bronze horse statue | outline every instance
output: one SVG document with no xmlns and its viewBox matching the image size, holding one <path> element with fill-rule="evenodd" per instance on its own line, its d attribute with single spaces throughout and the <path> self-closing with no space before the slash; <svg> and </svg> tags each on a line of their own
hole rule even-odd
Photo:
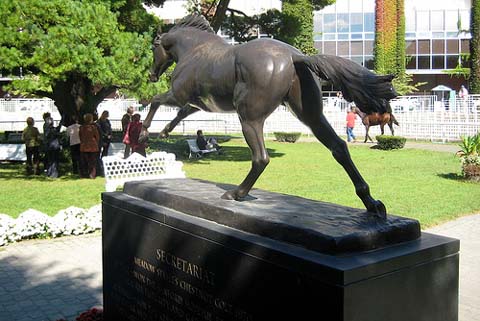
<svg viewBox="0 0 480 321">
<path fill-rule="evenodd" d="M 384 135 L 384 127 L 387 123 L 393 136 L 394 136 L 394 131 L 393 124 L 399 126 L 399 124 L 395 117 L 391 111 L 388 105 L 387 107 L 387 112 L 382 113 L 376 112 L 368 114 L 364 112 L 362 112 L 359 108 L 353 107 L 352 110 L 355 113 L 361 118 L 362 122 L 366 129 L 366 131 L 364 143 L 366 143 L 368 138 L 372 143 L 373 141 L 369 134 L 369 127 L 379 125 L 381 129 L 381 134 Z"/>
<path fill-rule="evenodd" d="M 258 39 L 242 44 L 232 46 L 214 32 L 207 21 L 202 16 L 191 15 L 184 18 L 165 33 L 158 31 L 153 43 L 154 60 L 150 76 L 150 81 L 157 81 L 160 75 L 171 65 L 176 62 L 171 79 L 171 89 L 165 93 L 155 96 L 152 100 L 150 110 L 143 124 L 142 139 L 146 139 L 149 127 L 156 111 L 160 105 L 167 105 L 181 107 L 177 115 L 161 132 L 161 136 L 166 137 L 182 119 L 200 110 L 211 112 L 236 112 L 240 120 L 244 137 L 251 150 L 252 161 L 249 173 L 238 187 L 223 194 L 221 198 L 237 200 L 246 196 L 269 162 L 269 157 L 264 143 L 263 130 L 265 119 L 282 103 L 287 104 L 295 115 L 310 128 L 317 139 L 330 149 L 334 157 L 344 168 L 355 186 L 356 192 L 368 211 L 375 213 L 381 217 L 386 217 L 386 209 L 382 202 L 373 198 L 370 194 L 369 187 L 353 163 L 345 142 L 339 138 L 323 114 L 321 88 L 318 77 L 330 81 L 343 92 L 343 96 L 349 101 L 355 101 L 366 112 L 384 112 L 388 101 L 397 96 L 391 84 L 392 76 L 378 76 L 357 64 L 341 57 L 322 55 L 306 56 L 292 46 L 273 39 Z"/>
</svg>

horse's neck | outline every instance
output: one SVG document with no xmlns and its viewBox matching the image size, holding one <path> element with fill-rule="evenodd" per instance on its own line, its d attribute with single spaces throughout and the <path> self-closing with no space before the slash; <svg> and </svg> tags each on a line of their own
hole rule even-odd
<svg viewBox="0 0 480 321">
<path fill-rule="evenodd" d="M 175 35 L 175 45 L 171 48 L 174 52 L 177 61 L 190 54 L 196 50 L 199 46 L 203 46 L 207 43 L 211 46 L 229 46 L 222 38 L 215 34 L 210 33 L 203 31 L 190 28 L 183 30 L 177 31 Z"/>
</svg>

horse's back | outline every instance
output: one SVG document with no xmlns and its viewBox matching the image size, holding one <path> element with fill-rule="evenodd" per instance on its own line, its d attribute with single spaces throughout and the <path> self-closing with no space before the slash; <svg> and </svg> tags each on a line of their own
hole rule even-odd
<svg viewBox="0 0 480 321">
<path fill-rule="evenodd" d="M 240 45 L 235 46 L 234 54 L 236 67 L 241 69 L 242 72 L 247 72 L 251 81 L 255 82 L 257 86 L 266 87 L 274 85 L 277 86 L 281 83 L 287 81 L 290 83 L 294 76 L 295 69 L 291 55 L 295 53 L 294 48 L 282 42 L 272 39 L 257 39 Z"/>
</svg>

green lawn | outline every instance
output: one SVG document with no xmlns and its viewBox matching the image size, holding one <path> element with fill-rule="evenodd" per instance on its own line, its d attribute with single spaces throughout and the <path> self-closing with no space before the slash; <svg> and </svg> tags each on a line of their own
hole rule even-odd
<svg viewBox="0 0 480 321">
<path fill-rule="evenodd" d="M 480 184 L 465 181 L 460 178 L 460 163 L 452 153 L 426 151 L 409 149 L 386 151 L 372 149 L 367 146 L 350 145 L 352 158 L 370 186 L 373 197 L 381 199 L 387 207 L 388 213 L 420 219 L 424 228 L 464 215 L 480 212 Z M 364 207 L 355 194 L 353 185 L 344 171 L 335 161 L 328 150 L 318 143 L 308 142 L 291 144 L 267 141 L 267 147 L 271 156 L 271 162 L 254 187 L 359 208 Z M 26 178 L 23 174 L 23 169 L 20 165 L 0 164 L 0 212 L 15 217 L 28 208 L 34 208 L 53 216 L 59 210 L 72 205 L 87 208 L 100 202 L 100 194 L 104 189 L 104 178 L 98 178 L 94 180 L 84 179 L 68 176 L 55 180 L 43 178 Z M 184 169 L 188 177 L 204 179 L 219 182 L 237 184 L 243 180 L 250 167 L 250 151 L 242 139 L 233 139 L 223 144 L 226 154 L 197 160 L 184 160 Z"/>
</svg>

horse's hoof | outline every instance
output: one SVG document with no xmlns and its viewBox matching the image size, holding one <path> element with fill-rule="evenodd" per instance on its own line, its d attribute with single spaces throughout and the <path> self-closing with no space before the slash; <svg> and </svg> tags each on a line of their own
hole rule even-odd
<svg viewBox="0 0 480 321">
<path fill-rule="evenodd" d="M 238 196 L 236 192 L 236 190 L 232 190 L 224 193 L 221 197 L 222 199 L 229 200 L 238 200 Z"/>
<path fill-rule="evenodd" d="M 384 204 L 379 200 L 374 200 L 367 209 L 369 213 L 370 212 L 376 214 L 379 218 L 386 219 L 386 208 Z"/>
<path fill-rule="evenodd" d="M 162 130 L 159 134 L 159 138 L 163 138 L 161 139 L 167 138 L 169 137 L 169 133 L 165 131 Z"/>
</svg>

